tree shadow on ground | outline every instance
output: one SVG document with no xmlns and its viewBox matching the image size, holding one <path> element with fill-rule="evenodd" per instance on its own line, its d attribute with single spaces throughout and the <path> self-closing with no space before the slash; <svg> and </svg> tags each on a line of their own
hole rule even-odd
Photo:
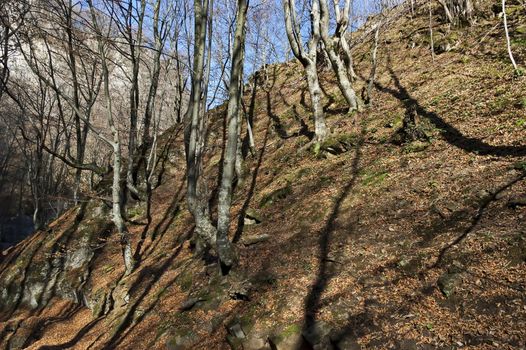
<svg viewBox="0 0 526 350">
<path fill-rule="evenodd" d="M 46 345 L 40 346 L 38 350 L 58 350 L 72 348 L 92 329 L 103 319 L 106 317 L 102 316 L 91 321 L 79 330 L 72 339 L 64 343 L 56 345 Z"/>
<path fill-rule="evenodd" d="M 246 213 L 249 208 L 250 203 L 254 195 L 257 182 L 257 179 L 261 165 L 262 165 L 263 159 L 267 145 L 270 127 L 270 118 L 269 120 L 266 129 L 262 147 L 260 150 L 259 155 L 256 166 L 253 171 L 250 185 L 248 193 L 244 201 L 240 211 L 238 215 L 238 219 L 237 226 L 233 239 L 233 243 L 237 243 L 240 239 L 242 235 L 244 227 L 244 221 Z"/>
<path fill-rule="evenodd" d="M 304 136 L 311 140 L 314 136 L 314 132 L 310 131 L 307 125 L 297 111 L 297 105 L 292 105 L 294 119 L 300 123 L 300 130 L 289 134 L 278 115 L 275 114 L 272 109 L 272 94 L 276 94 L 276 89 L 281 97 L 282 101 L 286 106 L 291 107 L 291 104 L 286 99 L 281 90 L 287 82 L 283 82 L 278 88 L 275 85 L 277 81 L 277 70 L 275 67 L 272 74 L 272 83 L 269 87 L 265 87 L 264 89 L 266 96 L 266 108 L 267 116 L 271 119 L 273 123 L 272 127 L 275 131 L 278 137 L 283 140 L 293 138 L 293 137 Z M 305 89 L 301 89 L 300 105 L 307 104 L 304 100 Z M 305 107 L 305 111 L 311 111 L 311 108 Z"/>
<path fill-rule="evenodd" d="M 179 187 L 173 197 L 172 201 L 164 213 L 162 218 L 156 225 L 150 235 L 152 241 L 144 252 L 142 250 L 144 243 L 146 239 L 151 222 L 144 228 L 141 234 L 141 238 L 137 245 L 134 258 L 139 263 L 152 252 L 154 251 L 175 219 L 180 212 L 180 204 L 182 200 L 181 195 L 185 182 L 185 178 L 183 178 Z"/>
<path fill-rule="evenodd" d="M 350 315 L 346 325 L 331 334 L 331 341 L 337 349 L 345 349 L 337 345 L 342 341 L 355 342 L 361 337 L 375 333 L 381 333 L 382 327 L 377 323 L 396 322 L 410 322 L 404 319 L 411 314 L 411 307 L 420 302 L 435 291 L 438 287 L 436 278 L 429 279 L 431 271 L 444 271 L 448 270 L 447 262 L 453 261 L 446 258 L 447 253 L 454 247 L 463 242 L 470 233 L 474 231 L 491 204 L 497 200 L 500 194 L 526 178 L 526 171 L 522 173 L 495 189 L 482 199 L 462 233 L 441 248 L 437 247 L 437 253 L 430 258 L 434 263 L 424 264 L 414 271 L 405 271 L 395 263 L 386 262 L 384 266 L 371 272 L 371 277 L 394 275 L 392 278 L 371 283 L 361 281 L 362 287 L 360 294 L 365 297 L 364 310 Z M 497 315 L 501 307 L 509 308 L 508 313 L 513 315 L 514 309 L 504 301 L 520 298 L 522 303 L 526 302 L 525 287 L 509 281 L 499 281 L 489 277 L 470 270 L 470 266 L 475 266 L 482 262 L 467 256 L 473 253 L 467 251 L 466 256 L 456 255 L 455 260 L 463 261 L 464 273 L 471 275 L 473 279 L 485 280 L 484 285 L 504 289 L 489 299 L 453 297 L 436 300 L 444 307 L 452 308 L 470 318 L 474 317 L 470 312 L 481 314 Z M 406 279 L 410 280 L 416 278 L 420 281 L 421 287 L 413 292 L 409 292 L 401 298 L 406 301 L 399 303 L 392 303 L 376 300 L 376 292 L 387 288 L 395 290 L 398 285 L 402 285 Z M 467 345 L 479 345 L 499 343 L 514 346 L 520 346 L 519 339 L 507 339 L 491 335 L 465 333 L 462 342 Z M 401 334 L 402 339 L 392 339 L 384 335 L 368 344 L 368 348 L 384 348 L 389 343 L 397 349 L 405 349 L 411 341 L 406 334 Z M 434 225 L 439 225 L 438 232 L 442 229 L 446 230 L 452 227 L 458 231 L 466 220 L 466 215 L 460 216 L 452 216 L 451 220 L 445 224 L 440 220 L 432 224 L 428 229 L 434 229 Z M 346 292 L 341 292 L 323 303 L 328 304 L 334 302 Z M 433 343 L 419 347 L 423 349 L 442 348 Z M 490 255 L 494 251 L 503 248 L 495 247 L 491 250 L 483 250 L 483 255 Z M 410 253 L 417 254 L 412 247 Z M 472 288 L 484 289 L 484 287 L 476 286 Z M 468 208 L 461 211 L 468 213 Z M 450 348 L 444 344 L 444 349 Z M 426 229 L 419 228 L 418 232 Z"/>
<path fill-rule="evenodd" d="M 312 328 L 316 321 L 317 315 L 321 307 L 320 303 L 321 297 L 334 274 L 334 270 L 330 267 L 335 263 L 329 256 L 331 248 L 332 234 L 333 234 L 336 222 L 340 213 L 341 206 L 356 184 L 359 173 L 362 149 L 364 138 L 365 129 L 362 129 L 361 137 L 355 148 L 355 155 L 352 164 L 351 177 L 347 184 L 342 188 L 333 203 L 329 217 L 324 226 L 321 230 L 318 242 L 319 246 L 319 266 L 316 279 L 310 289 L 305 302 L 304 309 L 304 318 L 302 331 L 306 332 Z"/>
<path fill-rule="evenodd" d="M 134 316 L 137 309 L 155 285 L 161 278 L 163 274 L 173 263 L 182 250 L 184 244 L 179 244 L 179 246 L 173 250 L 172 254 L 161 263 L 156 266 L 144 268 L 139 273 L 139 275 L 130 288 L 128 294 L 132 295 L 139 291 L 141 291 L 138 297 L 128 306 L 117 327 L 112 332 L 110 339 L 106 343 L 105 341 L 104 349 L 114 349 L 121 343 L 129 332 L 125 331 L 132 326 Z"/>
<path fill-rule="evenodd" d="M 450 144 L 465 151 L 479 155 L 491 155 L 499 157 L 521 157 L 526 156 L 526 146 L 497 146 L 488 144 L 479 139 L 467 136 L 460 131 L 441 117 L 437 113 L 426 110 L 416 99 L 412 97 L 406 88 L 402 85 L 391 64 L 390 56 L 388 56 L 388 69 L 391 77 L 394 82 L 396 89 L 385 86 L 377 82 L 374 83 L 375 87 L 382 92 L 387 93 L 398 99 L 403 104 L 407 111 L 415 110 L 421 116 L 427 119 L 437 128 L 443 131 L 440 135 Z"/>
</svg>

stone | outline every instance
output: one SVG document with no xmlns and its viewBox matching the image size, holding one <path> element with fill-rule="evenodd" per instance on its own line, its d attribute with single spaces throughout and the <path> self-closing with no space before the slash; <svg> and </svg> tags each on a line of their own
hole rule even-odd
<svg viewBox="0 0 526 350">
<path fill-rule="evenodd" d="M 330 325 L 323 321 L 316 321 L 312 325 L 302 332 L 302 334 L 306 341 L 314 347 L 317 348 L 326 349 L 330 348 L 331 344 L 330 340 L 330 336 L 332 329 Z"/>
<path fill-rule="evenodd" d="M 454 294 L 456 290 L 460 284 L 462 278 L 461 273 L 455 272 L 453 273 L 446 273 L 439 277 L 437 283 L 440 290 L 448 299 L 452 294 Z"/>
<path fill-rule="evenodd" d="M 192 331 L 185 333 L 181 331 L 178 334 L 168 340 L 166 344 L 168 350 L 183 350 L 192 349 L 196 338 L 195 334 Z"/>
<path fill-rule="evenodd" d="M 262 222 L 263 221 L 261 216 L 254 210 L 249 208 L 246 212 L 245 215 L 245 219 L 251 220 L 255 223 L 253 224 L 258 224 Z"/>
<path fill-rule="evenodd" d="M 271 348 L 266 335 L 255 333 L 257 334 L 251 334 L 242 344 L 244 350 L 270 350 Z"/>
<path fill-rule="evenodd" d="M 255 244 L 269 240 L 271 236 L 267 234 L 263 234 L 259 235 L 248 235 L 243 237 L 242 242 L 245 246 L 247 246 Z"/>
<path fill-rule="evenodd" d="M 179 308 L 179 309 L 181 312 L 190 310 L 199 303 L 202 302 L 206 301 L 206 299 L 201 297 L 190 297 L 183 302 Z"/>
<path fill-rule="evenodd" d="M 271 348 L 275 350 L 293 350 L 308 349 L 309 347 L 305 341 L 301 333 L 294 333 L 290 334 L 283 338 L 269 338 L 269 343 Z"/>
<path fill-rule="evenodd" d="M 241 324 L 237 323 L 236 323 L 229 327 L 228 328 L 229 333 L 237 338 L 242 339 L 246 338 L 246 336 L 241 326 Z"/>
<path fill-rule="evenodd" d="M 245 217 L 243 222 L 245 226 L 256 225 L 258 222 L 254 219 L 247 217 Z"/>
</svg>

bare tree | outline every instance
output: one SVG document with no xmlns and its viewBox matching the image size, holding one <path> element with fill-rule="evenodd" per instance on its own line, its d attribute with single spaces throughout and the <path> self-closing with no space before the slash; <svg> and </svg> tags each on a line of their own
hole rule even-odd
<svg viewBox="0 0 526 350">
<path fill-rule="evenodd" d="M 113 221 L 121 238 L 121 243 L 126 275 L 133 271 L 135 263 L 133 257 L 129 234 L 124 222 L 121 205 L 123 198 L 123 193 L 121 185 L 121 168 L 122 162 L 120 133 L 115 123 L 112 106 L 112 98 L 110 92 L 110 78 L 107 55 L 108 41 L 106 40 L 108 36 L 108 32 L 104 33 L 98 22 L 97 13 L 92 0 L 87 0 L 90 10 L 93 28 L 97 39 L 97 45 L 99 58 L 101 63 L 103 80 L 103 92 L 106 104 L 106 112 L 107 122 L 112 134 L 112 140 L 107 140 L 113 151 L 113 172 L 112 195 L 112 211 Z M 110 26 L 107 31 L 111 30 Z"/>
<path fill-rule="evenodd" d="M 345 0 L 343 12 L 339 7 L 339 1 L 334 0 L 334 12 L 336 15 L 336 29 L 333 36 L 329 36 L 329 25 L 330 19 L 329 8 L 327 4 L 327 0 L 318 0 L 320 5 L 320 29 L 321 37 L 332 67 L 336 75 L 339 88 L 347 103 L 350 111 L 360 110 L 361 104 L 353 88 L 350 78 L 354 72 L 352 70 L 349 72 L 347 67 L 352 67 L 352 57 L 349 50 L 348 45 L 341 45 L 344 41 L 346 44 L 345 33 L 347 26 L 349 16 L 348 16 L 351 0 Z M 348 46 L 343 50 L 348 57 L 349 63 L 345 65 L 339 54 L 340 49 L 344 46 Z"/>
<path fill-rule="evenodd" d="M 194 47 L 192 71 L 192 85 L 187 116 L 188 124 L 185 130 L 185 142 L 187 162 L 187 201 L 189 209 L 193 216 L 195 221 L 196 242 L 199 249 L 209 246 L 214 247 L 216 239 L 216 228 L 211 224 L 206 184 L 202 176 L 203 170 L 203 155 L 206 138 L 206 115 L 202 113 L 203 103 L 202 95 L 205 78 L 204 64 L 207 39 L 207 28 L 209 24 L 209 13 L 212 0 L 194 0 L 194 34 Z"/>
<path fill-rule="evenodd" d="M 471 25 L 473 18 L 474 9 L 472 0 L 438 0 L 441 5 L 442 5 L 445 15 L 447 21 L 454 26 Z"/>
<path fill-rule="evenodd" d="M 517 74 L 519 74 L 519 69 L 517 65 L 512 52 L 510 39 L 507 22 L 506 9 L 506 1 L 502 0 L 501 4 L 502 6 L 502 10 L 503 24 L 504 28 L 508 54 L 511 62 L 516 73 Z"/>
<path fill-rule="evenodd" d="M 230 224 L 230 213 L 232 193 L 232 186 L 234 175 L 236 160 L 239 156 L 238 151 L 240 132 L 240 109 L 243 80 L 244 54 L 245 39 L 246 33 L 245 27 L 248 4 L 248 0 L 238 0 L 237 4 L 236 25 L 233 44 L 231 69 L 229 87 L 229 96 L 226 119 L 227 125 L 227 137 L 224 154 L 223 169 L 219 193 L 218 214 L 217 251 L 221 262 L 227 269 L 234 265 L 236 259 L 234 250 L 227 236 Z"/>
<path fill-rule="evenodd" d="M 320 12 L 318 0 L 312 0 L 310 3 L 310 11 L 311 19 L 310 24 L 311 28 L 310 35 L 306 49 L 303 43 L 301 30 L 297 15 L 295 0 L 283 0 L 285 19 L 285 24 L 287 36 L 293 53 L 303 66 L 306 77 L 314 115 L 315 131 L 315 142 L 323 142 L 327 136 L 328 132 L 321 102 L 322 92 L 319 83 L 317 68 L 317 50 L 320 39 Z"/>
</svg>

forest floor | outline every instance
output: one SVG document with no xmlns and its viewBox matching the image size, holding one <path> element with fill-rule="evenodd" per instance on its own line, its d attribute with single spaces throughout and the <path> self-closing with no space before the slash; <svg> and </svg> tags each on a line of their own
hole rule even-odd
<svg viewBox="0 0 526 350">
<path fill-rule="evenodd" d="M 123 278 L 118 238 L 105 238 L 92 266 L 88 284 L 127 295 L 105 315 L 95 318 L 87 307 L 56 299 L 39 312 L 20 310 L 0 324 L 5 336 L 0 345 L 13 347 L 15 334 L 26 334 L 19 346 L 31 349 L 114 349 L 183 349 L 264 348 L 270 342 L 283 344 L 298 335 L 308 340 L 305 349 L 317 343 L 344 349 L 526 349 L 526 205 L 526 78 L 516 77 L 507 58 L 505 42 L 497 17 L 480 18 L 471 29 L 447 32 L 439 25 L 435 31 L 438 42 L 451 42 L 452 50 L 431 56 L 427 39 L 426 15 L 411 19 L 407 13 L 396 20 L 382 36 L 373 105 L 357 115 L 359 123 L 345 113 L 344 103 L 328 67 L 322 75 L 328 123 L 333 135 L 323 150 L 302 149 L 312 132 L 308 96 L 298 63 L 271 64 L 254 89 L 245 91 L 247 113 L 254 119 L 256 152 L 246 158 L 246 179 L 236 187 L 231 233 L 240 257 L 240 265 L 229 278 L 219 277 L 213 260 L 193 258 L 189 238 L 193 227 L 185 205 L 184 154 L 179 126 L 162 136 L 160 181 L 152 199 L 152 223 L 129 225 L 141 263 L 133 274 Z M 212 190 L 216 187 L 221 155 L 223 106 L 212 112 L 207 171 Z M 395 145 L 391 141 L 406 113 L 415 112 L 430 141 Z M 526 62 L 526 37 L 514 29 L 524 26 L 524 17 L 510 18 L 517 61 Z M 364 45 L 356 50 L 356 71 L 369 75 L 369 48 Z M 74 208 L 49 228 L 58 236 L 73 224 Z M 137 204 L 134 221 L 145 222 L 145 213 Z M 29 241 L 18 246 L 9 254 L 22 254 Z M 270 239 L 252 244 L 249 239 L 268 234 Z M 42 231 L 32 238 L 34 243 L 47 233 Z M 217 195 L 212 191 L 212 206 Z"/>
</svg>

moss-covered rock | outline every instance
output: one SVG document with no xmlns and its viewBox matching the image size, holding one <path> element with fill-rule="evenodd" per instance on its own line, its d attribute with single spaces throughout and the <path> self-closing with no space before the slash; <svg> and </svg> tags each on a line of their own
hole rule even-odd
<svg viewBox="0 0 526 350">
<path fill-rule="evenodd" d="M 262 208 L 272 204 L 286 198 L 293 193 L 292 188 L 290 181 L 284 186 L 279 188 L 264 196 L 261 200 L 258 207 Z"/>
</svg>

